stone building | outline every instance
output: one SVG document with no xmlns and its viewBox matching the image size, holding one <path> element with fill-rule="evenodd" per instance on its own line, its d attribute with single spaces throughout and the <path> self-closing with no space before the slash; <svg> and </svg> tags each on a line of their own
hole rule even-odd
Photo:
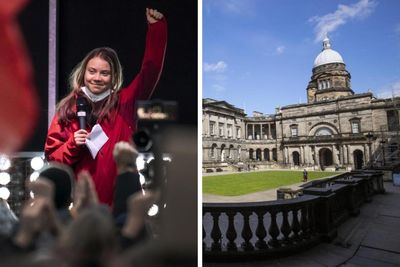
<svg viewBox="0 0 400 267">
<path fill-rule="evenodd" d="M 400 129 L 399 116 L 400 98 L 381 99 L 377 98 L 370 92 L 355 94 L 351 87 L 351 77 L 340 54 L 332 49 L 328 37 L 323 40 L 323 49 L 314 61 L 311 79 L 307 87 L 307 103 L 284 106 L 276 110 L 275 114 L 267 115 L 255 111 L 252 116 L 247 116 L 244 111 L 225 101 L 219 101 L 207 98 L 203 100 L 202 138 L 203 142 L 203 171 L 239 170 L 257 168 L 265 168 L 360 169 L 367 165 L 382 166 L 397 164 L 399 157 L 398 146 L 400 142 L 399 133 Z"/>
</svg>

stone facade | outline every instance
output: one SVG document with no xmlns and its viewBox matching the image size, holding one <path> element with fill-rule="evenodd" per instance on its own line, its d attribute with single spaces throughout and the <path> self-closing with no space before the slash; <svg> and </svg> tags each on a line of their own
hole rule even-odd
<svg viewBox="0 0 400 267">
<path fill-rule="evenodd" d="M 399 116 L 400 98 L 382 99 L 376 99 L 371 92 L 355 94 L 351 88 L 351 77 L 344 63 L 328 61 L 313 67 L 311 79 L 307 87 L 308 103 L 284 106 L 276 110 L 275 114 L 267 115 L 255 111 L 253 116 L 247 116 L 244 111 L 224 101 L 219 101 L 211 99 L 203 99 L 203 171 L 238 170 L 257 168 L 265 168 L 358 169 L 368 165 L 387 165 L 398 161 L 398 145 L 400 141 L 399 133 L 400 127 Z"/>
</svg>

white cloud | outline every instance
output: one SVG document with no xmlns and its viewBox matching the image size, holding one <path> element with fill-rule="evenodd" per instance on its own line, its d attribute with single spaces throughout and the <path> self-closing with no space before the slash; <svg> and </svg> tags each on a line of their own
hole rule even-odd
<svg viewBox="0 0 400 267">
<path fill-rule="evenodd" d="M 214 63 L 204 63 L 204 72 L 224 72 L 226 70 L 227 66 L 227 64 L 223 61 L 217 61 L 219 62 L 212 64 Z"/>
<path fill-rule="evenodd" d="M 282 54 L 285 50 L 285 46 L 278 46 L 276 49 L 277 54 Z"/>
<path fill-rule="evenodd" d="M 316 42 L 322 41 L 327 34 L 333 32 L 340 26 L 346 24 L 349 20 L 359 18 L 364 18 L 370 15 L 373 11 L 377 4 L 374 0 L 359 0 L 358 2 L 352 5 L 342 5 L 340 4 L 335 12 L 327 14 L 323 16 L 315 16 L 309 19 L 310 22 L 315 22 L 316 24 L 314 31 L 316 32 L 315 41 Z"/>
<path fill-rule="evenodd" d="M 220 11 L 224 13 L 240 15 L 244 15 L 253 14 L 256 8 L 255 2 L 252 0 L 242 1 L 244 0 L 225 0 L 221 1 L 209 0 L 204 0 L 203 3 L 203 9 L 205 9 L 208 14 L 211 13 L 212 9 L 215 8 Z"/>
<path fill-rule="evenodd" d="M 218 93 L 225 92 L 226 90 L 226 86 L 228 78 L 228 77 L 225 72 L 227 68 L 228 64 L 223 61 L 219 61 L 215 63 L 210 63 L 204 62 L 203 69 L 206 74 L 207 72 L 207 75 L 203 78 L 210 82 L 211 86 L 211 87 L 214 91 Z"/>
<path fill-rule="evenodd" d="M 400 96 L 400 81 L 397 81 L 382 87 L 377 95 L 380 98 L 390 98 L 394 96 Z"/>
</svg>

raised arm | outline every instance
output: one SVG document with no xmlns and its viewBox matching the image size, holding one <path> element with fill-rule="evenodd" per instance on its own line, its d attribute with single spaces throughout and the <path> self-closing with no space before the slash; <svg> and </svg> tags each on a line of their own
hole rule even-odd
<svg viewBox="0 0 400 267">
<path fill-rule="evenodd" d="M 167 23 L 162 13 L 152 9 L 146 9 L 146 16 L 148 24 L 148 29 L 146 39 L 146 44 L 144 56 L 140 72 L 124 91 L 123 94 L 126 94 L 126 100 L 132 104 L 137 100 L 149 99 L 159 79 L 162 70 L 167 40 Z"/>
</svg>

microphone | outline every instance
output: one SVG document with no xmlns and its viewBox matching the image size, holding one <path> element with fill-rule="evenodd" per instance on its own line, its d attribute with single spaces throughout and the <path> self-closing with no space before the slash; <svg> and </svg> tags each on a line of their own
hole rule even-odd
<svg viewBox="0 0 400 267">
<path fill-rule="evenodd" d="M 79 128 L 81 129 L 85 129 L 86 127 L 87 108 L 87 102 L 85 98 L 86 97 L 80 96 L 76 99 L 76 104 L 77 116 L 79 120 Z"/>
</svg>

